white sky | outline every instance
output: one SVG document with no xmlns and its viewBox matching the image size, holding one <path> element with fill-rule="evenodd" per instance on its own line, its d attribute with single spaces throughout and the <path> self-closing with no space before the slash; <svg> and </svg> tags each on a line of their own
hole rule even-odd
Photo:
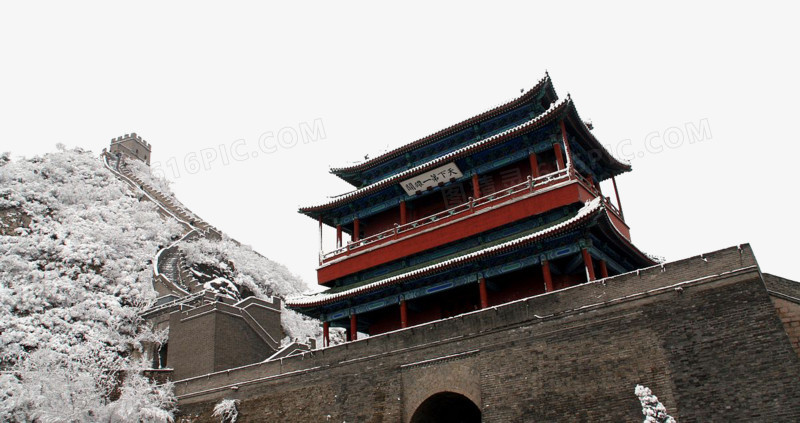
<svg viewBox="0 0 800 423">
<path fill-rule="evenodd" d="M 400 146 L 519 95 L 520 89 L 532 87 L 548 69 L 560 97 L 570 92 L 583 118 L 593 120 L 595 135 L 615 153 L 633 154 L 633 172 L 618 178 L 623 208 L 635 242 L 641 249 L 673 260 L 750 241 L 763 271 L 800 280 L 796 244 L 800 238 L 797 221 L 797 101 L 800 97 L 797 10 L 764 1 L 752 8 L 672 2 L 660 7 L 632 3 L 575 4 L 453 3 L 442 5 L 404 2 L 397 6 L 294 2 L 283 7 L 225 2 L 224 7 L 191 3 L 141 2 L 124 6 L 85 3 L 19 4 L 0 6 L 0 150 L 28 156 L 54 151 L 56 142 L 100 152 L 112 137 L 136 131 L 153 145 L 153 160 L 161 163 L 179 199 L 208 221 L 314 284 L 318 242 L 316 222 L 295 212 L 299 205 L 313 205 L 350 188 L 328 172 L 329 166 L 342 164 L 383 148 Z M 258 152 L 260 136 L 318 120 L 324 125 L 326 138 L 225 164 L 218 158 L 191 175 L 183 160 L 221 146 L 226 151 Z M 700 126 L 704 121 L 712 136 L 690 144 L 685 125 Z M 665 148 L 668 133 L 677 145 Z"/>
</svg>

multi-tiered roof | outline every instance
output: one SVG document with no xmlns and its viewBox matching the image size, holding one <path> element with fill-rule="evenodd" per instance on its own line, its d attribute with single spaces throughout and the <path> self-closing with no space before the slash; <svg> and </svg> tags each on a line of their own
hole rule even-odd
<svg viewBox="0 0 800 423">
<path fill-rule="evenodd" d="M 331 169 L 333 173 L 358 188 L 321 204 L 300 208 L 300 212 L 337 229 L 337 250 L 320 253 L 319 283 L 331 288 L 324 293 L 287 300 L 289 306 L 333 325 L 349 326 L 354 331 L 377 333 L 537 293 L 652 264 L 652 260 L 631 244 L 629 230 L 619 209 L 601 192 L 600 182 L 630 170 L 630 166 L 615 159 L 599 142 L 581 119 L 570 96 L 560 101 L 547 75 L 536 86 L 514 100 L 360 164 Z M 399 306 L 402 318 L 391 317 Z"/>
</svg>

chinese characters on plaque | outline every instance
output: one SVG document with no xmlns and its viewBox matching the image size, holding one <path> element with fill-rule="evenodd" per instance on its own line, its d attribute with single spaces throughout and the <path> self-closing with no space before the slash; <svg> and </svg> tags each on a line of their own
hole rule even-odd
<svg viewBox="0 0 800 423">
<path fill-rule="evenodd" d="M 408 195 L 413 195 L 418 192 L 426 190 L 462 177 L 462 173 L 454 163 L 452 163 L 433 169 L 414 177 L 401 182 L 401 185 Z"/>
</svg>

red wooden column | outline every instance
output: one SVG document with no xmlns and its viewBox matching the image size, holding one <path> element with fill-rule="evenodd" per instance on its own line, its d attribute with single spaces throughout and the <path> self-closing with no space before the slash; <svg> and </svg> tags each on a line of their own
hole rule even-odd
<svg viewBox="0 0 800 423">
<path fill-rule="evenodd" d="M 481 197 L 481 193 L 479 183 L 478 176 L 477 172 L 472 175 L 473 194 L 473 198 L 477 199 Z"/>
<path fill-rule="evenodd" d="M 323 347 L 326 347 L 330 345 L 329 334 L 329 329 L 330 323 L 326 321 L 324 322 L 323 323 Z"/>
<path fill-rule="evenodd" d="M 486 282 L 484 277 L 481 277 L 479 280 L 480 306 L 482 310 L 488 307 L 488 295 L 486 287 Z"/>
<path fill-rule="evenodd" d="M 614 177 L 611 177 L 614 189 L 617 202 L 617 207 L 620 213 L 620 215 L 624 220 L 624 215 L 623 213 L 619 195 L 616 182 Z"/>
<path fill-rule="evenodd" d="M 592 258 L 587 249 L 585 248 L 581 248 L 583 258 L 588 274 L 589 281 L 595 280 L 596 278 L 593 266 Z"/>
<path fill-rule="evenodd" d="M 353 222 L 353 228 L 354 226 L 352 240 L 353 242 L 357 242 L 359 239 L 360 223 L 358 218 L 355 218 Z"/>
<path fill-rule="evenodd" d="M 550 292 L 554 291 L 553 283 L 549 264 L 549 260 L 542 260 L 542 266 L 543 280 L 544 278 L 546 292 Z"/>
<path fill-rule="evenodd" d="M 400 312 L 401 328 L 408 328 L 407 307 L 406 302 L 403 298 L 400 302 Z"/>
<path fill-rule="evenodd" d="M 606 278 L 610 275 L 608 275 L 607 264 L 605 260 L 600 260 L 599 264 L 600 266 L 600 270 L 601 278 Z"/>
<path fill-rule="evenodd" d="M 400 204 L 400 225 L 406 224 L 407 222 L 407 210 L 406 201 L 401 199 Z"/>
<path fill-rule="evenodd" d="M 553 143 L 553 147 L 554 153 L 556 157 L 557 162 L 558 170 L 562 170 L 566 167 L 564 161 L 561 145 L 558 143 L 554 144 Z"/>
<path fill-rule="evenodd" d="M 340 248 L 342 245 L 342 228 L 341 224 L 340 224 L 336 226 L 336 248 Z"/>
<path fill-rule="evenodd" d="M 357 318 L 355 313 L 354 313 L 350 315 L 350 327 L 351 339 L 349 340 L 353 341 L 357 340 Z"/>
<path fill-rule="evenodd" d="M 531 170 L 531 174 L 532 178 L 536 178 L 540 176 L 537 157 L 535 152 L 531 151 L 529 154 L 529 159 Z"/>
</svg>

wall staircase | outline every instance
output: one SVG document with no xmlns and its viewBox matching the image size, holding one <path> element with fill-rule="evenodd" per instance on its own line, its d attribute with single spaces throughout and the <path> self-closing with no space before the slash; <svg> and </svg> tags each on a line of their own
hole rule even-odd
<svg viewBox="0 0 800 423">
<path fill-rule="evenodd" d="M 180 297 L 184 297 L 203 290 L 202 284 L 188 268 L 185 258 L 178 245 L 182 241 L 193 240 L 205 237 L 211 239 L 218 240 L 222 238 L 220 231 L 200 218 L 183 205 L 172 196 L 161 191 L 145 181 L 134 173 L 125 162 L 125 156 L 114 156 L 105 151 L 102 155 L 104 166 L 126 183 L 136 192 L 142 193 L 143 197 L 157 205 L 161 214 L 174 219 L 182 225 L 185 230 L 182 237 L 170 245 L 159 250 L 156 254 L 153 261 L 154 287 L 160 296 L 173 295 Z"/>
<path fill-rule="evenodd" d="M 151 201 L 165 218 L 172 218 L 184 228 L 180 237 L 158 251 L 153 260 L 153 285 L 159 295 L 154 304 L 142 312 L 141 316 L 155 325 L 171 324 L 171 315 L 177 311 L 187 315 L 207 312 L 222 313 L 240 318 L 263 343 L 265 353 L 271 351 L 265 358 L 277 360 L 294 355 L 305 353 L 316 348 L 312 339 L 305 344 L 295 340 L 284 346 L 280 345 L 284 335 L 280 321 L 282 302 L 279 298 L 259 299 L 252 296 L 239 301 L 220 296 L 214 289 L 206 289 L 191 269 L 180 247 L 181 242 L 206 238 L 221 241 L 222 235 L 220 231 L 197 216 L 171 195 L 161 191 L 137 175 L 126 165 L 124 156 L 114 156 L 105 151 L 102 155 L 103 165 L 119 179 L 125 182 L 140 199 Z M 186 329 L 179 324 L 169 331 L 177 336 L 170 351 L 188 338 L 177 335 Z M 177 370 L 183 361 L 179 360 L 171 365 Z M 197 345 L 189 345 L 189 350 L 197 349 Z M 251 363 L 241 362 L 237 366 Z"/>
</svg>

